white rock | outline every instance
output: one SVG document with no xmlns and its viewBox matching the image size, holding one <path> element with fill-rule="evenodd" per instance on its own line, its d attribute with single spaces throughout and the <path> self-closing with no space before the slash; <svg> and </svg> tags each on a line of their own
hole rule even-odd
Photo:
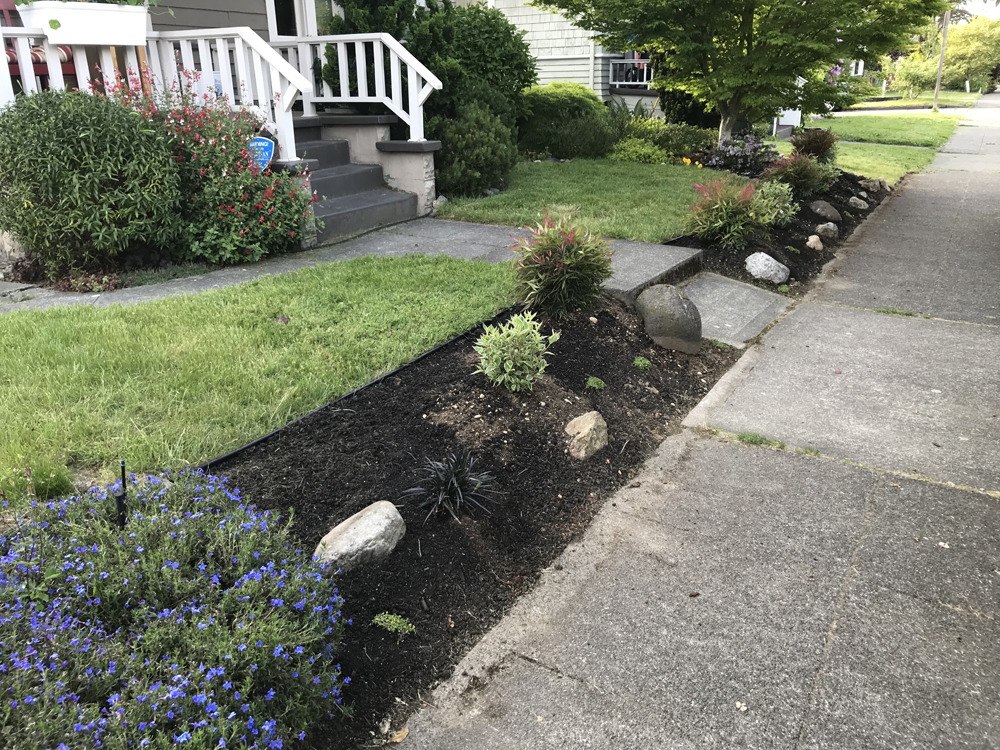
<svg viewBox="0 0 1000 750">
<path fill-rule="evenodd" d="M 822 251 L 824 246 L 820 237 L 814 234 L 809 237 L 806 243 L 806 246 L 811 249 L 818 251 Z"/>
<path fill-rule="evenodd" d="M 607 423 L 598 411 L 591 411 L 574 419 L 567 424 L 565 430 L 572 438 L 569 448 L 570 455 L 578 459 L 585 460 L 604 448 L 608 443 Z"/>
<path fill-rule="evenodd" d="M 745 265 L 746 269 L 754 278 L 770 281 L 776 284 L 784 283 L 788 279 L 790 272 L 788 267 L 763 252 L 757 252 L 746 258 Z"/>
<path fill-rule="evenodd" d="M 864 191 L 859 191 L 859 197 L 863 199 L 867 199 L 868 197 L 868 193 Z"/>
<path fill-rule="evenodd" d="M 869 208 L 869 204 L 863 200 L 853 195 L 848 202 L 850 206 L 856 209 L 861 210 L 866 210 Z"/>
<path fill-rule="evenodd" d="M 448 199 L 445 195 L 440 195 L 434 200 L 433 205 L 434 207 L 438 207 L 447 203 Z"/>
<path fill-rule="evenodd" d="M 318 544 L 314 554 L 318 560 L 329 563 L 346 571 L 364 564 L 380 560 L 388 556 L 406 533 L 405 522 L 394 505 L 387 501 L 379 501 L 365 508 L 331 530 Z"/>
<path fill-rule="evenodd" d="M 839 229 L 836 224 L 829 222 L 815 226 L 815 233 L 823 239 L 835 240 L 839 238 Z"/>
</svg>

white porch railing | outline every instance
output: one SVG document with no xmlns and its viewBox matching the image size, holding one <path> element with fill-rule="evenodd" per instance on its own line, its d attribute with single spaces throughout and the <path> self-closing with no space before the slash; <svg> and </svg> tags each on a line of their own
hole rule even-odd
<svg viewBox="0 0 1000 750">
<path fill-rule="evenodd" d="M 653 70 L 649 60 L 623 59 L 612 59 L 610 63 L 610 86 L 626 88 L 649 89 L 653 78 Z"/>
<path fill-rule="evenodd" d="M 314 93 L 303 94 L 304 115 L 316 115 L 316 105 L 326 103 L 378 103 L 385 106 L 409 127 L 411 141 L 425 141 L 423 106 L 433 91 L 442 89 L 442 82 L 407 50 L 398 40 L 384 33 L 285 38 L 272 44 L 280 53 L 314 84 Z M 327 60 L 327 49 L 336 49 L 338 79 L 335 88 L 322 79 L 321 71 Z"/>
<path fill-rule="evenodd" d="M 299 97 L 310 96 L 313 91 L 311 76 L 304 76 L 250 28 L 227 28 L 171 32 L 149 32 L 146 47 L 90 47 L 73 44 L 71 60 L 61 63 L 58 49 L 49 43 L 42 29 L 0 26 L 0 39 L 6 52 L 9 39 L 15 53 L 19 93 L 32 94 L 43 88 L 66 88 L 64 71 L 76 77 L 76 87 L 85 91 L 131 73 L 140 74 L 144 88 L 166 90 L 183 81 L 186 72 L 194 75 L 196 93 L 224 95 L 234 108 L 246 108 L 255 110 L 275 134 L 280 148 L 279 161 L 294 161 L 297 157 L 291 108 Z M 15 99 L 14 77 L 5 56 L 0 62 L 0 107 Z M 37 62 L 32 55 L 44 57 L 44 63 Z"/>
</svg>

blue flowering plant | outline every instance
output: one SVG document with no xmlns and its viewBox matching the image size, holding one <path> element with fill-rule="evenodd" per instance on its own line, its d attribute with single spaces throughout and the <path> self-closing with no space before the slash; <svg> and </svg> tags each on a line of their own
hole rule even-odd
<svg viewBox="0 0 1000 750">
<path fill-rule="evenodd" d="M 64 749 L 97 747 L 278 748 L 301 746 L 318 720 L 342 716 L 341 691 L 345 683 L 335 656 L 342 637 L 341 599 L 329 569 L 295 546 L 288 525 L 244 502 L 227 480 L 189 469 L 179 473 L 129 478 L 127 525 L 119 529 L 112 496 L 119 484 L 65 499 L 32 503 L 0 528 L 0 746 Z"/>
</svg>

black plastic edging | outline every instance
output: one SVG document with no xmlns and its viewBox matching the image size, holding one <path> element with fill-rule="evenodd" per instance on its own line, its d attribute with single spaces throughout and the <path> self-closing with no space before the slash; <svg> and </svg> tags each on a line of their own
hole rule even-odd
<svg viewBox="0 0 1000 750">
<path fill-rule="evenodd" d="M 297 418 L 274 430 L 223 455 L 210 460 L 196 467 L 207 473 L 212 465 L 226 462 L 236 457 L 245 451 L 266 441 L 273 437 L 283 430 L 324 410 L 357 395 L 371 387 L 415 364 L 444 348 L 468 336 L 487 325 L 494 324 L 505 315 L 513 310 L 515 306 L 511 306 L 501 311 L 488 320 L 482 321 L 463 332 L 428 350 L 393 370 L 359 387 L 352 391 Z"/>
</svg>

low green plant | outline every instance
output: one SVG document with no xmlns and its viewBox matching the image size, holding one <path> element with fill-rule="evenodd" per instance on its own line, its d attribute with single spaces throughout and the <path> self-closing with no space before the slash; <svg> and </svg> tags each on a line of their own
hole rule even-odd
<svg viewBox="0 0 1000 750">
<path fill-rule="evenodd" d="M 708 339 L 711 344 L 716 348 L 723 351 L 732 350 L 733 348 L 732 346 L 724 342 L 714 339 Z"/>
<path fill-rule="evenodd" d="M 692 157 L 701 155 L 710 151 L 718 144 L 718 130 L 701 128 L 681 123 L 669 123 L 662 119 L 632 117 L 628 123 L 623 134 L 627 138 L 639 138 L 661 149 L 669 155 L 677 157 Z"/>
<path fill-rule="evenodd" d="M 800 153 L 814 158 L 821 163 L 831 163 L 835 161 L 838 140 L 832 129 L 812 128 L 806 128 L 798 131 L 791 136 L 790 141 L 794 148 L 794 153 Z"/>
<path fill-rule="evenodd" d="M 426 475 L 423 483 L 404 492 L 403 498 L 418 497 L 425 498 L 420 507 L 430 509 L 424 523 L 435 513 L 446 511 L 457 521 L 460 512 L 470 512 L 473 506 L 489 514 L 486 504 L 491 498 L 492 494 L 493 477 L 486 473 L 476 471 L 476 460 L 468 450 L 463 448 L 456 453 L 452 453 L 442 461 L 427 459 L 421 471 Z"/>
<path fill-rule="evenodd" d="M 773 448 L 784 449 L 787 445 L 782 441 L 769 439 L 755 432 L 741 432 L 736 435 L 737 440 L 747 445 L 773 447 Z"/>
<path fill-rule="evenodd" d="M 282 747 L 305 738 L 319 717 L 338 716 L 343 684 L 336 658 L 342 637 L 341 599 L 331 569 L 301 549 L 277 516 L 248 505 L 226 480 L 193 469 L 154 477 L 130 477 L 126 484 L 94 489 L 84 495 L 46 502 L 40 500 L 18 511 L 14 527 L 5 530 L 0 570 L 0 682 L 6 709 L 2 732 L 6 747 L 166 747 L 185 743 L 195 748 L 250 746 Z M 112 492 L 127 488 L 126 525 L 120 528 Z"/>
<path fill-rule="evenodd" d="M 788 252 L 798 255 L 801 255 L 801 250 L 794 246 L 790 245 L 786 245 L 785 248 Z"/>
<path fill-rule="evenodd" d="M 644 372 L 651 370 L 651 361 L 644 357 L 636 356 L 633 362 L 633 366 L 637 369 Z"/>
<path fill-rule="evenodd" d="M 0 114 L 0 226 L 14 237 L 53 279 L 71 270 L 101 271 L 112 265 L 114 258 L 135 243 L 170 244 L 181 200 L 179 171 L 164 133 L 137 113 L 102 95 L 51 89 L 29 96 L 20 96 Z"/>
<path fill-rule="evenodd" d="M 831 164 L 820 163 L 814 158 L 801 153 L 780 159 L 762 173 L 761 180 L 765 182 L 774 181 L 784 183 L 790 186 L 796 198 L 803 199 L 827 192 L 840 174 L 839 170 Z"/>
<path fill-rule="evenodd" d="M 694 184 L 699 197 L 688 218 L 687 227 L 689 232 L 728 251 L 740 250 L 757 240 L 767 237 L 769 225 L 754 203 L 755 184 L 731 175 L 727 175 L 706 184 Z"/>
<path fill-rule="evenodd" d="M 779 293 L 786 294 L 790 292 L 790 287 L 786 284 L 782 284 L 777 287 L 777 290 Z"/>
<path fill-rule="evenodd" d="M 821 457 L 821 452 L 817 449 L 813 447 L 806 447 L 804 448 L 798 448 L 797 452 L 807 455 L 815 457 Z"/>
<path fill-rule="evenodd" d="M 752 206 L 755 213 L 759 215 L 761 221 L 769 226 L 786 226 L 792 221 L 799 210 L 799 204 L 794 200 L 793 191 L 790 185 L 776 181 L 760 181 L 755 184 L 755 188 L 752 200 Z"/>
<path fill-rule="evenodd" d="M 601 295 L 603 282 L 611 277 L 613 251 L 601 235 L 589 233 L 575 224 L 569 214 L 554 220 L 546 212 L 541 222 L 531 229 L 528 237 L 519 238 L 513 249 L 518 257 L 514 265 L 519 297 L 528 305 L 554 317 L 564 316 L 578 309 L 592 305 Z"/>
<path fill-rule="evenodd" d="M 600 391 L 606 389 L 606 383 L 602 380 L 594 376 L 589 376 L 586 382 L 586 388 L 588 389 Z"/>
<path fill-rule="evenodd" d="M 618 161 L 656 164 L 666 163 L 671 160 L 666 151 L 645 140 L 629 136 L 616 144 L 608 157 Z"/>
<path fill-rule="evenodd" d="M 494 326 L 488 325 L 484 327 L 484 332 L 473 348 L 480 358 L 480 365 L 474 372 L 485 374 L 492 384 L 503 387 L 513 392 L 532 390 L 534 381 L 541 377 L 547 366 L 546 356 L 550 346 L 559 340 L 560 334 L 554 330 L 547 338 L 541 334 L 541 324 L 531 311 L 513 316 L 507 323 Z"/>
<path fill-rule="evenodd" d="M 417 632 L 415 626 L 407 619 L 399 615 L 384 612 L 375 616 L 372 621 L 372 624 L 385 630 L 390 633 L 397 635 L 397 643 L 401 642 L 404 636 Z"/>
</svg>

